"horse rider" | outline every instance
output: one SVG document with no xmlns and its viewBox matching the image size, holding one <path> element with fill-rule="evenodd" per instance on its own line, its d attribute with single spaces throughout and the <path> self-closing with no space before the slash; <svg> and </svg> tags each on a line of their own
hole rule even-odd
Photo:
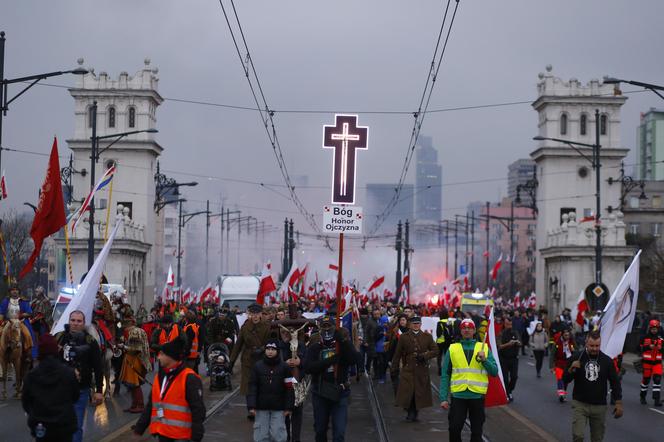
<svg viewBox="0 0 664 442">
<path fill-rule="evenodd" d="M 40 286 L 35 289 L 35 295 L 33 300 L 31 303 L 31 307 L 34 314 L 32 321 L 33 329 L 36 336 L 40 336 L 45 333 L 48 333 L 52 324 L 53 307 L 50 300 L 46 295 L 43 287 Z"/>
<path fill-rule="evenodd" d="M 36 360 L 37 354 L 37 343 L 30 319 L 33 313 L 28 300 L 21 298 L 18 285 L 14 283 L 10 287 L 10 297 L 3 299 L 0 303 L 0 322 L 3 326 L 3 330 L 6 325 L 4 320 L 21 320 L 21 329 L 23 336 L 23 346 L 25 351 L 32 349 L 31 358 Z"/>
</svg>

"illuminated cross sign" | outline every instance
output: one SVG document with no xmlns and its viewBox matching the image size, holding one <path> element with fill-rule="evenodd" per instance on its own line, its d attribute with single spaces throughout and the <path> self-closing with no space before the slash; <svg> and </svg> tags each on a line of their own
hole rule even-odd
<svg viewBox="0 0 664 442">
<path fill-rule="evenodd" d="M 333 177 L 332 203 L 341 204 L 355 204 L 356 153 L 356 149 L 367 149 L 368 143 L 368 126 L 357 126 L 357 115 L 335 115 L 335 126 L 324 126 L 324 137 L 323 148 L 334 148 Z"/>
</svg>

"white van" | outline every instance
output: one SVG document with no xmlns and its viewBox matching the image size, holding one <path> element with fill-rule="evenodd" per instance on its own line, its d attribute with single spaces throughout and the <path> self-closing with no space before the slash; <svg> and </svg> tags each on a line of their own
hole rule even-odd
<svg viewBox="0 0 664 442">
<path fill-rule="evenodd" d="M 221 280 L 220 293 L 220 306 L 226 306 L 231 309 L 238 305 L 240 312 L 245 312 L 248 306 L 256 302 L 256 300 L 260 284 L 260 279 L 256 276 L 223 276 Z"/>
</svg>

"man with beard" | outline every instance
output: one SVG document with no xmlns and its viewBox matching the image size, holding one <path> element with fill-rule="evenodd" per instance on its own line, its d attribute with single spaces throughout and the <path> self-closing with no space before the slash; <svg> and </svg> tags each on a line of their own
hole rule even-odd
<svg viewBox="0 0 664 442">
<path fill-rule="evenodd" d="M 616 419 L 623 416 L 622 395 L 621 386 L 615 366 L 611 358 L 600 351 L 601 339 L 599 331 L 593 331 L 588 334 L 584 351 L 570 360 L 564 374 L 563 381 L 567 384 L 574 382 L 572 407 L 572 433 L 574 442 L 583 442 L 586 425 L 589 421 L 591 441 L 595 442 L 603 440 L 605 430 L 607 385 L 610 384 L 611 390 L 611 397 L 615 404 L 613 414 Z"/>
</svg>

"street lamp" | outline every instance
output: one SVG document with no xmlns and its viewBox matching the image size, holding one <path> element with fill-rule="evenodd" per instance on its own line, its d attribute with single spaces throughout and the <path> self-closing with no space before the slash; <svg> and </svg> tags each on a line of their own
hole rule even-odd
<svg viewBox="0 0 664 442">
<path fill-rule="evenodd" d="M 177 263 L 177 284 L 179 289 L 181 289 L 181 231 L 188 221 L 190 221 L 194 216 L 202 214 L 209 214 L 209 211 L 200 211 L 189 214 L 182 214 L 182 202 L 187 201 L 184 199 L 178 200 L 179 204 L 178 229 L 178 240 Z"/>
<path fill-rule="evenodd" d="M 18 98 L 41 80 L 46 78 L 68 74 L 83 75 L 88 73 L 88 70 L 81 68 L 63 71 L 57 71 L 9 79 L 5 79 L 4 74 L 5 42 L 6 40 L 4 30 L 0 34 L 0 170 L 2 170 L 1 158 L 2 152 L 2 121 L 8 110 L 8 105 Z M 7 96 L 7 89 L 8 85 L 16 83 L 22 83 L 25 82 L 31 82 L 10 100 Z"/>
<path fill-rule="evenodd" d="M 159 131 L 153 128 L 149 129 L 131 131 L 106 135 L 101 136 L 97 136 L 97 101 L 95 100 L 91 108 L 92 118 L 91 152 L 90 181 L 90 189 L 92 190 L 95 185 L 95 166 L 99 159 L 100 155 L 116 143 L 126 136 L 141 133 L 156 133 Z M 94 262 L 94 219 L 95 205 L 94 198 L 91 198 L 89 208 L 89 226 L 88 249 L 88 270 L 90 270 Z M 99 150 L 99 141 L 114 138 L 114 140 L 103 149 Z"/>
<path fill-rule="evenodd" d="M 595 225 L 596 242 L 595 249 L 595 289 L 601 288 L 602 280 L 602 256 L 601 233 L 601 227 L 599 223 L 599 219 L 601 211 L 600 196 L 600 170 L 601 166 L 600 161 L 600 117 L 599 110 L 595 109 L 595 143 L 591 144 L 572 141 L 556 138 L 537 136 L 532 140 L 541 141 L 551 141 L 560 142 L 568 145 L 578 153 L 585 159 L 591 163 L 596 175 L 596 202 Z M 592 149 L 592 158 L 590 158 L 576 147 L 584 147 Z"/>
<path fill-rule="evenodd" d="M 662 86 L 641 82 L 637 81 L 620 79 L 606 76 L 603 80 L 603 84 L 613 84 L 618 85 L 621 83 L 625 83 L 641 87 L 650 90 L 656 94 L 661 98 L 664 99 L 664 95 L 658 91 L 664 91 L 664 86 Z"/>
</svg>

